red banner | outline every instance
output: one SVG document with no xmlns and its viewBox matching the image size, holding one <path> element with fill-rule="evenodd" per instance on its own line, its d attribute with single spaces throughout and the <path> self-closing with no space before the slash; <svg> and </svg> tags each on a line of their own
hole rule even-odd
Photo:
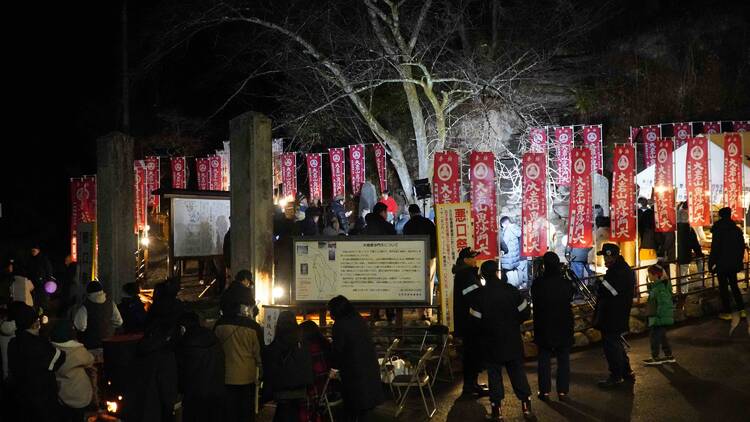
<svg viewBox="0 0 750 422">
<path fill-rule="evenodd" d="M 344 148 L 332 148 L 328 150 L 331 167 L 332 183 L 332 197 L 340 196 L 345 197 L 345 155 Z"/>
<path fill-rule="evenodd" d="M 379 177 L 380 187 L 381 192 L 387 190 L 387 183 L 386 160 L 386 154 L 384 146 L 381 144 L 374 144 L 374 149 L 377 172 Z"/>
<path fill-rule="evenodd" d="M 198 190 L 210 190 L 210 164 L 208 158 L 196 158 L 196 166 L 197 186 Z"/>
<path fill-rule="evenodd" d="M 547 135 L 546 128 L 531 128 L 530 131 L 529 138 L 531 145 L 530 151 L 533 152 L 546 153 Z"/>
<path fill-rule="evenodd" d="M 456 203 L 460 202 L 460 188 L 461 184 L 459 166 L 459 157 L 457 153 L 452 151 L 444 151 L 442 152 L 435 152 L 434 158 L 433 185 L 433 197 L 435 204 L 439 204 Z"/>
<path fill-rule="evenodd" d="M 592 169 L 591 150 L 587 147 L 573 148 L 572 153 L 569 216 L 568 246 L 572 248 L 587 248 L 593 246 L 593 231 Z"/>
<path fill-rule="evenodd" d="M 170 166 L 172 178 L 172 188 L 177 189 L 187 189 L 187 178 L 186 157 L 170 157 Z"/>
<path fill-rule="evenodd" d="M 72 178 L 70 181 L 70 194 L 71 210 L 70 229 L 71 255 L 73 260 L 77 261 L 77 228 L 79 223 L 82 222 L 81 215 L 81 201 L 79 198 L 83 196 L 83 184 L 82 179 Z"/>
<path fill-rule="evenodd" d="M 146 178 L 147 184 L 148 206 L 153 208 L 155 212 L 159 207 L 159 201 L 160 199 L 158 195 L 154 195 L 152 192 L 160 188 L 160 164 L 159 157 L 146 157 L 145 161 L 147 176 Z"/>
<path fill-rule="evenodd" d="M 742 139 L 739 133 L 724 134 L 724 205 L 731 208 L 732 212 L 732 220 L 737 221 L 742 221 L 744 217 L 743 202 L 743 176 L 742 172 L 743 148 Z"/>
<path fill-rule="evenodd" d="M 146 166 L 144 160 L 136 160 L 134 163 L 134 196 L 135 204 L 134 208 L 135 218 L 135 231 L 137 232 L 144 229 L 147 223 L 147 203 Z"/>
<path fill-rule="evenodd" d="M 688 138 L 693 137 L 692 126 L 692 122 L 686 123 L 675 123 L 673 126 L 673 131 L 675 139 L 675 147 L 678 148 L 686 143 Z"/>
<path fill-rule="evenodd" d="M 281 155 L 282 174 L 283 192 L 283 197 L 288 198 L 295 198 L 297 193 L 296 157 L 296 153 L 291 152 L 289 153 L 285 153 Z"/>
<path fill-rule="evenodd" d="M 542 256 L 547 250 L 547 208 L 546 185 L 546 153 L 524 153 L 522 160 L 522 188 L 523 192 L 522 207 L 522 246 L 521 255 L 527 257 L 535 257 Z"/>
<path fill-rule="evenodd" d="M 670 232 L 674 231 L 676 226 L 675 203 L 675 195 L 673 177 L 673 153 L 674 145 L 672 140 L 660 140 L 656 142 L 656 159 L 654 183 L 654 196 L 655 232 Z"/>
<path fill-rule="evenodd" d="M 364 145 L 353 145 L 349 146 L 350 168 L 351 176 L 352 194 L 356 196 L 359 195 L 362 185 L 365 181 L 365 152 Z"/>
<path fill-rule="evenodd" d="M 722 132 L 721 127 L 721 123 L 722 122 L 719 121 L 715 122 L 703 122 L 703 128 L 702 133 L 705 134 L 717 134 Z"/>
<path fill-rule="evenodd" d="M 561 186 L 569 186 L 571 182 L 571 176 L 570 172 L 571 168 L 571 150 L 573 142 L 573 126 L 567 126 L 565 127 L 557 127 L 554 129 L 557 152 L 557 169 L 558 175 L 557 180 L 557 184 Z"/>
<path fill-rule="evenodd" d="M 653 126 L 643 127 L 642 130 L 645 156 L 644 157 L 646 167 L 650 166 L 654 164 L 656 159 L 656 151 L 655 144 L 657 139 L 661 138 L 661 129 L 659 125 Z"/>
<path fill-rule="evenodd" d="M 474 229 L 474 249 L 479 253 L 477 260 L 497 259 L 498 254 L 497 243 L 496 198 L 494 162 L 494 154 L 490 152 L 479 152 L 475 151 L 470 153 L 470 172 L 472 213 Z"/>
<path fill-rule="evenodd" d="M 636 237 L 635 204 L 635 193 L 636 189 L 635 184 L 635 147 L 631 144 L 615 146 L 613 157 L 613 184 L 611 196 L 611 234 L 610 239 L 614 241 L 633 241 Z"/>
<path fill-rule="evenodd" d="M 686 171 L 686 181 L 687 189 L 689 221 L 691 226 L 705 226 L 711 224 L 710 205 L 710 189 L 708 169 L 708 139 L 702 136 L 688 139 L 688 145 Z"/>
<path fill-rule="evenodd" d="M 319 153 L 313 153 L 311 154 L 305 154 L 306 159 L 309 188 L 309 197 L 310 205 L 322 199 L 322 155 Z"/>
<path fill-rule="evenodd" d="M 629 142 L 632 143 L 636 141 L 639 135 L 642 131 L 642 128 L 634 127 L 630 127 L 630 129 Z"/>
<path fill-rule="evenodd" d="M 209 189 L 212 190 L 218 191 L 222 190 L 223 181 L 222 168 L 221 157 L 217 155 L 208 157 L 209 167 Z"/>
<path fill-rule="evenodd" d="M 583 126 L 583 134 L 584 144 L 590 148 L 592 161 L 592 169 L 595 169 L 597 173 L 602 174 L 603 170 L 603 151 L 602 128 L 600 124 L 595 126 Z"/>
<path fill-rule="evenodd" d="M 96 222 L 96 176 L 84 176 L 82 180 L 83 196 L 81 199 L 81 222 Z"/>
<path fill-rule="evenodd" d="M 750 131 L 750 121 L 733 121 L 733 132 L 746 132 Z"/>
</svg>

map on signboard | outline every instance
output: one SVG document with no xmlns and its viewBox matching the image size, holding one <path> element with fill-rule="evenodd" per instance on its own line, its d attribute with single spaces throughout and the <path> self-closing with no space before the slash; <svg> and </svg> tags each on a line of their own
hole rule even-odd
<svg viewBox="0 0 750 422">
<path fill-rule="evenodd" d="M 229 198 L 223 199 L 174 198 L 172 203 L 173 253 L 174 257 L 194 257 L 218 255 L 223 254 L 223 239 L 229 228 L 230 202 Z"/>
</svg>

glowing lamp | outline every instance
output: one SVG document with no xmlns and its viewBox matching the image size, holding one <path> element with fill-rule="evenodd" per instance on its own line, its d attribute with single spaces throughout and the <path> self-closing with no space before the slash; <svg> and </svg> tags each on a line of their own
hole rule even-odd
<svg viewBox="0 0 750 422">
<path fill-rule="evenodd" d="M 273 290 L 273 296 L 275 300 L 284 296 L 284 289 L 280 287 L 274 287 Z"/>
<path fill-rule="evenodd" d="M 57 287 L 58 287 L 55 281 L 51 280 L 50 280 L 44 283 L 44 289 L 47 294 L 53 294 L 57 291 Z"/>
<path fill-rule="evenodd" d="M 143 237 L 140 242 L 142 246 L 147 247 L 149 246 L 150 242 L 149 238 L 147 237 Z"/>
<path fill-rule="evenodd" d="M 118 407 L 118 405 L 116 401 L 106 401 L 106 407 L 108 412 L 111 413 L 117 413 Z"/>
</svg>

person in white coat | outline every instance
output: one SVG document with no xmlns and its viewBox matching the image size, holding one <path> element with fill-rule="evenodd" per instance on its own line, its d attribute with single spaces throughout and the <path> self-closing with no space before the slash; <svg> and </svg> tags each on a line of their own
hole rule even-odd
<svg viewBox="0 0 750 422">
<path fill-rule="evenodd" d="M 66 359 L 62 366 L 56 370 L 56 378 L 58 385 L 58 397 L 63 407 L 62 417 L 64 421 L 77 422 L 83 421 L 85 409 L 91 402 L 93 397 L 93 388 L 91 380 L 86 372 L 88 368 L 93 368 L 94 356 L 79 342 L 74 339 L 74 332 L 71 323 L 67 320 L 61 320 L 54 326 L 50 336 L 50 340 L 53 346 L 60 351 L 65 353 Z"/>
</svg>

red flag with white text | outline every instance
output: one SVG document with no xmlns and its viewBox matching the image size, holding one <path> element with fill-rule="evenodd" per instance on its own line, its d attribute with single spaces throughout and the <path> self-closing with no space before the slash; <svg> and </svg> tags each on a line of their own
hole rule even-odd
<svg viewBox="0 0 750 422">
<path fill-rule="evenodd" d="M 724 205 L 732 209 L 732 221 L 742 221 L 744 217 L 743 190 L 743 146 L 742 139 L 739 133 L 728 133 L 724 135 Z"/>
<path fill-rule="evenodd" d="M 673 126 L 673 131 L 675 139 L 675 148 L 678 148 L 686 143 L 688 138 L 693 137 L 692 126 L 691 122 L 686 123 L 675 123 Z"/>
<path fill-rule="evenodd" d="M 483 152 L 473 151 L 470 155 L 470 173 L 472 214 L 474 230 L 474 248 L 479 254 L 476 259 L 483 260 L 496 259 L 498 255 L 497 244 L 496 197 L 494 162 L 494 154 L 490 152 Z"/>
<path fill-rule="evenodd" d="M 531 152 L 546 153 L 547 147 L 547 133 L 546 128 L 531 128 L 530 131 L 529 138 L 531 145 L 530 150 Z"/>
<path fill-rule="evenodd" d="M 186 157 L 170 157 L 170 166 L 172 178 L 172 188 L 177 189 L 187 189 L 187 174 Z"/>
<path fill-rule="evenodd" d="M 610 239 L 614 241 L 632 241 L 636 239 L 635 200 L 635 145 L 631 144 L 615 145 L 613 156 L 613 177 L 611 197 L 611 232 Z"/>
<path fill-rule="evenodd" d="M 586 147 L 572 148 L 571 161 L 571 177 L 569 211 L 568 246 L 572 248 L 587 248 L 593 246 L 593 237 L 592 172 L 591 148 Z"/>
<path fill-rule="evenodd" d="M 365 181 L 365 150 L 364 145 L 353 145 L 349 146 L 350 171 L 352 190 L 353 195 L 359 195 L 362 186 Z"/>
<path fill-rule="evenodd" d="M 601 125 L 596 125 L 592 126 L 583 126 L 583 134 L 584 144 L 591 149 L 592 167 L 597 173 L 602 174 L 603 170 L 603 151 L 602 129 Z"/>
<path fill-rule="evenodd" d="M 733 126 L 733 132 L 746 132 L 750 131 L 750 121 L 734 121 L 732 122 Z"/>
<path fill-rule="evenodd" d="M 655 163 L 656 155 L 655 142 L 656 144 L 657 139 L 661 138 L 661 127 L 657 125 L 655 126 L 642 127 L 643 140 L 645 156 L 644 157 L 646 167 L 653 165 Z"/>
<path fill-rule="evenodd" d="M 702 133 L 705 134 L 717 134 L 722 132 L 721 125 L 721 121 L 716 121 L 718 122 L 703 122 L 703 128 Z"/>
<path fill-rule="evenodd" d="M 82 178 L 83 196 L 81 206 L 82 213 L 81 214 L 81 222 L 96 222 L 96 176 L 85 176 Z"/>
<path fill-rule="evenodd" d="M 546 184 L 546 154 L 540 153 L 526 152 L 522 158 L 522 189 L 523 193 L 522 204 L 522 244 L 521 255 L 527 257 L 535 257 L 542 256 L 547 250 L 547 207 Z"/>
<path fill-rule="evenodd" d="M 160 188 L 160 162 L 159 157 L 151 156 L 153 157 L 146 157 L 145 161 L 147 174 L 147 186 L 148 206 L 153 208 L 154 211 L 158 210 L 160 199 L 158 195 L 153 194 L 154 191 Z"/>
<path fill-rule="evenodd" d="M 146 171 L 146 165 L 144 160 L 136 160 L 134 163 L 134 197 L 135 203 L 134 207 L 135 219 L 135 233 L 144 229 L 147 223 L 147 186 L 146 182 L 147 178 Z"/>
<path fill-rule="evenodd" d="M 309 188 L 309 200 L 311 205 L 316 202 L 322 200 L 322 154 L 318 153 L 308 153 L 310 154 L 305 154 L 307 169 Z"/>
<path fill-rule="evenodd" d="M 675 230 L 676 226 L 675 195 L 673 177 L 673 155 L 674 145 L 672 140 L 665 139 L 656 141 L 656 160 L 654 182 L 654 196 L 655 232 L 671 232 Z"/>
<path fill-rule="evenodd" d="M 196 158 L 196 168 L 197 184 L 198 190 L 210 190 L 210 164 L 208 158 Z"/>
<path fill-rule="evenodd" d="M 708 167 L 708 138 L 701 136 L 688 139 L 688 145 L 686 169 L 686 179 L 688 203 L 688 212 L 690 227 L 711 225 L 710 202 L 710 189 Z"/>
<path fill-rule="evenodd" d="M 457 153 L 452 151 L 444 151 L 440 152 L 435 152 L 434 159 L 433 184 L 433 199 L 435 204 L 460 203 L 460 188 L 461 184 L 459 166 L 459 157 Z"/>
<path fill-rule="evenodd" d="M 70 229 L 71 255 L 73 260 L 77 261 L 77 230 L 78 224 L 82 222 L 81 200 L 79 198 L 83 196 L 83 186 L 82 179 L 78 178 L 70 178 L 70 198 L 71 208 Z"/>
<path fill-rule="evenodd" d="M 292 152 L 281 154 L 281 165 L 283 193 L 283 197 L 288 198 L 295 198 L 297 194 L 297 185 L 296 162 L 296 153 Z"/>
<path fill-rule="evenodd" d="M 571 150 L 573 143 L 573 126 L 567 126 L 565 127 L 557 127 L 554 129 L 557 154 L 557 184 L 561 186 L 569 186 L 571 181 L 570 167 L 571 159 Z"/>
<path fill-rule="evenodd" d="M 345 153 L 344 148 L 329 148 L 329 157 L 331 166 L 332 186 L 332 198 L 339 196 L 345 197 Z"/>
<path fill-rule="evenodd" d="M 217 155 L 208 157 L 209 167 L 209 190 L 213 190 L 218 191 L 222 190 L 223 181 L 222 168 L 221 157 Z"/>
<path fill-rule="evenodd" d="M 376 163 L 376 166 L 379 178 L 381 192 L 387 190 L 387 182 L 386 159 L 386 153 L 385 148 L 382 144 L 374 144 L 374 151 Z"/>
</svg>

